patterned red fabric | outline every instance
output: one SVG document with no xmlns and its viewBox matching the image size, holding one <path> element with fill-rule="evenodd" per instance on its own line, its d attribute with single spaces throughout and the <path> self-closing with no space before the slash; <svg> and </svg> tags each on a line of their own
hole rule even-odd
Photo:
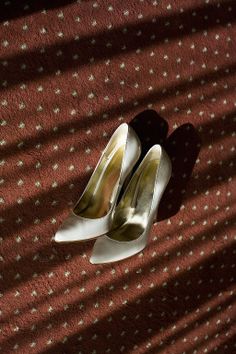
<svg viewBox="0 0 236 354">
<path fill-rule="evenodd" d="M 236 353 L 235 220 L 235 156 L 236 12 L 236 1 L 216 0 L 158 0 L 20 1 L 4 0 L 0 6 L 0 36 L 1 190 L 0 287 L 1 353 L 81 354 L 130 353 L 167 354 Z M 172 158 L 173 175 L 160 207 L 158 221 L 152 230 L 147 248 L 140 254 L 121 262 L 96 266 L 89 263 L 93 242 L 63 244 L 55 244 L 52 240 L 54 234 L 83 190 L 94 166 L 113 131 L 121 122 L 130 122 L 142 140 L 144 151 L 154 143 L 162 143 Z"/>
</svg>

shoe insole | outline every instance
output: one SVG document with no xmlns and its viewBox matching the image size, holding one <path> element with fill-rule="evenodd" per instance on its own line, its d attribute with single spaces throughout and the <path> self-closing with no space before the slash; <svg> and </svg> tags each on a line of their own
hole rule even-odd
<svg viewBox="0 0 236 354">
<path fill-rule="evenodd" d="M 105 155 L 100 162 L 95 172 L 92 176 L 86 189 L 84 194 L 79 202 L 74 209 L 74 213 L 83 217 L 88 218 L 99 218 L 107 214 L 111 207 L 112 203 L 117 191 L 118 185 L 121 169 L 122 161 L 124 153 L 125 145 L 121 145 L 116 151 L 111 153 L 109 156 Z"/>
<path fill-rule="evenodd" d="M 111 238 L 120 241 L 129 241 L 137 239 L 144 231 L 147 226 L 155 184 L 157 168 L 160 160 L 156 159 L 147 162 L 139 175 L 137 175 L 132 179 L 124 198 L 117 207 L 114 217 L 112 228 L 108 235 Z"/>
</svg>

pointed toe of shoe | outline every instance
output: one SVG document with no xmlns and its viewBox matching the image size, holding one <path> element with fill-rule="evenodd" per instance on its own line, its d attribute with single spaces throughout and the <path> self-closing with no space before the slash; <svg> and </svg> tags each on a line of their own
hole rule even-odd
<svg viewBox="0 0 236 354">
<path fill-rule="evenodd" d="M 92 256 L 90 258 L 90 263 L 95 265 L 98 264 L 105 263 L 98 260 L 100 259 L 95 255 L 93 253 Z"/>
<path fill-rule="evenodd" d="M 54 236 L 54 241 L 58 243 L 65 242 L 64 237 L 63 231 L 62 233 L 59 229 Z"/>
<path fill-rule="evenodd" d="M 76 241 L 81 241 L 87 236 L 83 227 L 83 221 L 75 215 L 70 215 L 62 224 L 58 231 L 56 233 L 54 237 L 54 241 L 60 243 Z"/>
<path fill-rule="evenodd" d="M 84 241 L 91 240 L 106 233 L 109 228 L 109 215 L 99 219 L 88 219 L 72 214 L 67 217 L 67 218 L 56 233 L 54 237 L 55 242 L 67 242 Z"/>
<path fill-rule="evenodd" d="M 103 236 L 96 240 L 96 241 L 93 248 L 92 254 L 90 258 L 90 263 L 95 264 L 99 264 L 112 262 L 112 258 L 113 253 L 112 250 L 112 246 L 110 240 L 107 236 Z"/>
<path fill-rule="evenodd" d="M 107 236 L 103 236 L 96 240 L 93 249 L 92 254 L 90 259 L 90 263 L 94 264 L 98 264 L 109 263 L 123 260 L 137 253 L 143 249 L 143 246 L 141 247 L 134 242 L 119 242 L 112 239 Z"/>
<path fill-rule="evenodd" d="M 54 241 L 58 243 L 62 243 L 76 240 L 78 237 L 78 228 L 75 223 L 76 222 L 72 223 L 72 218 L 70 217 L 68 217 L 62 224 L 54 236 Z"/>
</svg>

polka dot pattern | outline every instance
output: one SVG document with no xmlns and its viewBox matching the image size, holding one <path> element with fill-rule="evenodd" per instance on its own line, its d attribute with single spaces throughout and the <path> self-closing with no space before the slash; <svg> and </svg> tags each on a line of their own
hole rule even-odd
<svg viewBox="0 0 236 354">
<path fill-rule="evenodd" d="M 235 221 L 235 119 L 236 49 L 235 1 L 211 0 L 149 0 L 34 1 L 3 0 L 0 5 L 0 122 L 1 126 L 0 191 L 0 298 L 0 352 L 6 354 L 52 354 L 159 353 L 168 354 L 232 353 L 236 352 Z M 60 245 L 52 241 L 53 236 L 84 188 L 97 161 L 112 133 L 123 122 L 130 123 L 142 140 L 143 153 L 155 143 L 162 143 L 172 159 L 173 173 L 159 209 L 157 220 L 152 229 L 147 247 L 142 253 L 118 263 L 95 266 L 88 262 L 94 242 Z"/>
</svg>

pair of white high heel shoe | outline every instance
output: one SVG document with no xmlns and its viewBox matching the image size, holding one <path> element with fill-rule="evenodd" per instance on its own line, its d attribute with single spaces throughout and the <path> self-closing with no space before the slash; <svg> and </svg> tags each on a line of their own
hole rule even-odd
<svg viewBox="0 0 236 354">
<path fill-rule="evenodd" d="M 171 163 L 167 154 L 160 145 L 154 145 L 147 153 L 131 178 L 119 202 L 117 200 L 122 186 L 140 157 L 141 149 L 141 144 L 135 132 L 129 125 L 124 123 L 119 126 L 112 136 L 102 155 L 83 193 L 70 214 L 55 235 L 55 242 L 68 242 L 89 240 L 96 238 L 90 262 L 96 264 L 118 261 L 129 257 L 143 250 L 146 246 L 149 232 L 157 213 L 157 209 L 163 193 L 169 181 L 171 174 Z"/>
</svg>

